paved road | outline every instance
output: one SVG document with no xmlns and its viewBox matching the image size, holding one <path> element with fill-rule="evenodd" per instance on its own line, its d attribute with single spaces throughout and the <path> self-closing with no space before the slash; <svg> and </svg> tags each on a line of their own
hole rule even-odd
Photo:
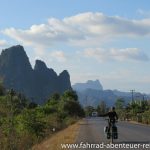
<svg viewBox="0 0 150 150">
<path fill-rule="evenodd" d="M 126 122 L 118 122 L 117 124 L 119 135 L 118 134 L 119 138 L 113 143 L 123 144 L 121 143 L 129 144 L 135 143 L 133 144 L 146 144 L 150 145 L 150 126 L 135 124 L 130 123 Z M 105 136 L 104 135 L 104 125 L 105 127 L 107 123 L 105 119 L 104 121 L 104 118 L 100 118 L 96 117 L 97 118 L 88 118 L 84 119 L 83 123 L 80 124 L 80 131 L 76 141 L 76 143 L 82 143 L 80 142 L 87 143 L 92 143 L 90 144 L 98 143 L 102 143 L 106 144 L 110 143 L 110 140 L 107 140 Z M 84 150 L 87 149 L 89 150 L 89 148 L 84 148 Z M 147 149 L 145 148 L 141 148 L 140 146 L 140 149 Z M 121 149 L 120 147 L 119 149 Z"/>
</svg>

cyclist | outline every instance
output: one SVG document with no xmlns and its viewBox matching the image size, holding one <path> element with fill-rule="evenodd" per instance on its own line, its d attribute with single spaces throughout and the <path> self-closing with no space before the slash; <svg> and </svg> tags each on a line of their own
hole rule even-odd
<svg viewBox="0 0 150 150">
<path fill-rule="evenodd" d="M 115 107 L 112 107 L 108 113 L 107 113 L 99 116 L 102 117 L 108 116 L 109 118 L 108 124 L 108 128 L 107 132 L 109 133 L 110 131 L 111 123 L 115 124 L 115 121 L 118 120 L 118 116 L 115 110 Z"/>
</svg>

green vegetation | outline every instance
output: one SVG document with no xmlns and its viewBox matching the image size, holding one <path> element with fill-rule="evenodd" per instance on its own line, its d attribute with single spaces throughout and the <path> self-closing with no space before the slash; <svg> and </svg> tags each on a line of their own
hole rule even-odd
<svg viewBox="0 0 150 150">
<path fill-rule="evenodd" d="M 120 98 L 116 100 L 115 105 L 116 111 L 118 115 L 120 120 L 133 121 L 134 121 L 146 124 L 150 124 L 150 100 L 134 100 L 127 104 L 126 104 L 124 99 L 122 98 Z M 93 111 L 97 111 L 98 113 L 98 115 L 104 114 L 109 111 L 109 107 L 107 107 L 106 103 L 103 101 L 101 101 L 100 105 L 97 106 L 97 108 L 95 108 L 91 106 L 86 107 L 85 111 L 87 116 L 91 116 L 91 115 Z"/>
<path fill-rule="evenodd" d="M 96 111 L 94 110 L 96 109 L 92 106 L 89 106 L 85 107 L 85 112 L 86 116 L 92 116 L 92 112 Z"/>
<path fill-rule="evenodd" d="M 120 119 L 123 120 L 130 120 L 139 122 L 147 124 L 150 124 L 150 101 L 146 100 L 135 100 L 131 102 L 126 105 L 125 106 L 125 102 L 124 99 L 117 99 L 116 102 L 116 110 L 118 114 Z"/>
<path fill-rule="evenodd" d="M 96 108 L 92 106 L 86 106 L 84 109 L 86 117 L 87 116 L 92 116 L 92 112 L 97 112 L 98 114 L 98 116 L 102 114 L 105 114 L 109 109 L 106 104 L 105 101 L 101 101 L 100 103 L 101 104 L 96 107 Z"/>
<path fill-rule="evenodd" d="M 21 150 L 19 149 L 25 150 L 30 149 L 32 145 L 43 140 L 46 136 L 50 136 L 51 135 L 55 132 L 60 130 L 66 127 L 71 124 L 75 123 L 78 119 L 84 116 L 84 112 L 78 101 L 78 99 L 77 94 L 73 91 L 66 91 L 64 94 L 60 95 L 56 93 L 56 94 L 52 95 L 44 105 L 40 106 L 34 103 L 29 103 L 23 95 L 15 93 L 12 89 L 10 92 L 6 92 L 1 83 L 0 86 L 0 140 L 0 149 L 7 150 Z"/>
<path fill-rule="evenodd" d="M 97 106 L 97 110 L 98 114 L 105 114 L 107 110 L 107 107 L 105 102 L 103 100 L 102 102 L 101 100 L 100 105 Z"/>
</svg>

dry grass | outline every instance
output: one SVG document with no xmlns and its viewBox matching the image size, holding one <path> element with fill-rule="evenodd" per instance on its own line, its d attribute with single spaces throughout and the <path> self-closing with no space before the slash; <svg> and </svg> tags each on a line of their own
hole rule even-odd
<svg viewBox="0 0 150 150">
<path fill-rule="evenodd" d="M 32 149 L 33 150 L 62 150 L 61 148 L 61 144 L 65 144 L 74 143 L 78 134 L 79 130 L 79 125 L 80 127 L 79 123 L 81 122 L 79 122 L 75 124 L 70 126 L 67 128 L 57 133 L 48 139 L 39 144 L 34 146 Z"/>
</svg>

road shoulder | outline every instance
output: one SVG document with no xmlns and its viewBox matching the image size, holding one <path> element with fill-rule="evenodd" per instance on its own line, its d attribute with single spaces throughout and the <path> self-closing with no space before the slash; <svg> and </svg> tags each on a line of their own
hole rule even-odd
<svg viewBox="0 0 150 150">
<path fill-rule="evenodd" d="M 133 124 L 145 126 L 149 126 L 150 128 L 150 124 L 146 124 L 134 121 L 125 121 L 125 122 Z"/>
<path fill-rule="evenodd" d="M 66 144 L 75 143 L 76 139 L 76 138 L 78 135 L 81 121 L 78 121 L 78 122 L 74 124 L 59 132 L 55 134 L 51 137 L 47 139 L 41 143 L 34 146 L 33 146 L 32 150 L 61 150 L 62 148 L 61 149 L 61 144 Z"/>
</svg>

